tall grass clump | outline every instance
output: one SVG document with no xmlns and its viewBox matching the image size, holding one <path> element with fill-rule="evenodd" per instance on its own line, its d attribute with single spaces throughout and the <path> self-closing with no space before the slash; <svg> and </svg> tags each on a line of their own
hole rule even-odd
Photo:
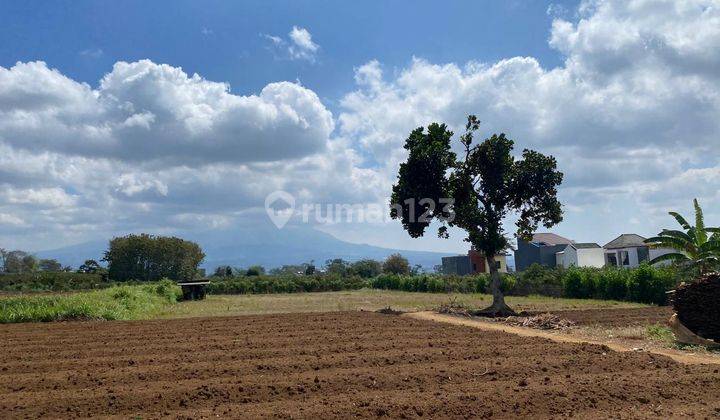
<svg viewBox="0 0 720 420">
<path fill-rule="evenodd" d="M 142 318 L 152 314 L 177 301 L 182 295 L 181 288 L 173 281 L 165 279 L 159 282 L 135 286 L 116 286 L 101 290 L 62 295 L 21 296 L 0 298 L 0 323 L 35 322 L 64 321 L 71 320 L 125 320 Z"/>
</svg>

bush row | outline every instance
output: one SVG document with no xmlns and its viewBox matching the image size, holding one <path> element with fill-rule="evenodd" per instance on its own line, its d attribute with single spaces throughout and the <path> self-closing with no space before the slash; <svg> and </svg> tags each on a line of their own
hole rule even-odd
<svg viewBox="0 0 720 420">
<path fill-rule="evenodd" d="M 99 274 L 92 274 L 65 272 L 38 272 L 34 273 L 14 274 L 0 274 L 0 291 L 21 292 L 44 291 L 60 291 L 83 290 L 95 289 L 108 287 L 113 284 L 108 282 Z"/>
<path fill-rule="evenodd" d="M 676 284 L 676 274 L 674 270 L 667 268 L 654 268 L 648 265 L 643 265 L 633 270 L 621 269 L 606 269 L 570 268 L 563 273 L 564 296 L 572 298 L 590 298 L 612 300 L 622 300 L 663 305 L 667 304 L 667 291 L 673 289 Z"/>
<path fill-rule="evenodd" d="M 532 294 L 559 297 L 633 301 L 663 305 L 667 303 L 665 292 L 676 285 L 676 273 L 670 268 L 656 268 L 646 265 L 635 269 L 589 268 L 551 269 L 536 265 L 521 273 L 503 274 L 501 288 L 505 294 L 523 296 Z M 445 293 L 489 293 L 489 275 L 483 274 L 468 276 L 436 275 L 432 274 L 408 275 L 382 274 L 367 280 L 356 276 L 318 275 L 308 276 L 266 276 L 213 279 L 208 288 L 208 294 L 250 294 L 311 292 L 349 290 L 368 288 L 414 292 Z"/>
<path fill-rule="evenodd" d="M 669 268 L 657 268 L 645 265 L 635 269 L 591 268 L 551 269 L 534 264 L 523 272 L 503 275 L 501 288 L 507 295 L 528 295 L 533 294 L 558 297 L 608 299 L 660 304 L 666 304 L 665 292 L 675 286 L 677 278 L 675 271 Z M 313 292 L 347 290 L 365 288 L 440 293 L 488 293 L 489 276 L 485 274 L 469 276 L 436 275 L 432 274 L 412 275 L 382 274 L 367 280 L 355 275 L 319 274 L 305 276 L 287 275 L 266 275 L 245 277 L 213 278 L 208 288 L 208 294 L 248 294 Z M 0 275 L 0 291 L 64 291 L 97 289 L 110 287 L 117 284 L 105 281 L 101 275 L 58 272 L 40 272 L 27 274 L 10 274 Z"/>
<path fill-rule="evenodd" d="M 313 292 L 352 290 L 369 287 L 368 281 L 356 276 L 346 277 L 331 275 L 285 276 L 264 276 L 237 277 L 219 280 L 213 278 L 206 291 L 211 294 L 255 294 L 278 293 Z"/>
</svg>

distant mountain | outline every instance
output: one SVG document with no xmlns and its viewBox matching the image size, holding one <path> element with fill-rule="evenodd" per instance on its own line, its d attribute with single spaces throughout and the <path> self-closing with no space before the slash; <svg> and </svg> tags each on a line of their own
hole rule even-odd
<svg viewBox="0 0 720 420">
<path fill-rule="evenodd" d="M 230 265 L 236 267 L 245 267 L 256 264 L 269 268 L 277 267 L 287 264 L 298 264 L 314 260 L 316 265 L 322 266 L 327 259 L 340 258 L 351 261 L 367 258 L 382 260 L 391 254 L 398 252 L 407 258 L 412 265 L 419 264 L 427 270 L 432 270 L 433 266 L 441 264 L 441 257 L 455 254 L 391 249 L 362 244 L 355 244 L 342 241 L 329 234 L 313 229 L 308 226 L 287 226 L 280 231 L 273 226 L 253 226 L 244 228 L 238 227 L 228 230 L 215 230 L 197 233 L 178 234 L 178 236 L 198 242 L 207 256 L 202 266 L 209 270 L 221 265 Z M 87 259 L 100 259 L 107 248 L 108 240 L 89 242 L 57 249 L 37 252 L 39 258 L 56 258 L 64 265 L 78 267 Z"/>
<path fill-rule="evenodd" d="M 100 262 L 108 246 L 108 240 L 93 241 L 51 250 L 33 252 L 39 258 L 49 258 L 56 259 L 64 266 L 68 265 L 76 269 L 88 259 L 93 259 Z"/>
</svg>

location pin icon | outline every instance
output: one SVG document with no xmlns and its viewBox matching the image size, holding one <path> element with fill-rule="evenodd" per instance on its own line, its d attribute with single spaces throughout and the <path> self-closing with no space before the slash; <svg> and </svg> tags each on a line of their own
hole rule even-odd
<svg viewBox="0 0 720 420">
<path fill-rule="evenodd" d="M 265 209 L 270 219 L 278 229 L 282 229 L 293 215 L 295 204 L 295 200 L 292 195 L 284 191 L 279 190 L 273 192 L 266 197 L 265 202 Z"/>
</svg>

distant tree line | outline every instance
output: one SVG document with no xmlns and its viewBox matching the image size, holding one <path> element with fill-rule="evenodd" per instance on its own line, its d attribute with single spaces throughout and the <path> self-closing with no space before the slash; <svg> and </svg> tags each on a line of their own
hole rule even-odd
<svg viewBox="0 0 720 420">
<path fill-rule="evenodd" d="M 47 272 L 67 272 L 72 271 L 72 267 L 64 266 L 55 259 L 39 259 L 35 256 L 27 252 L 19 250 L 10 251 L 0 248 L 0 272 L 8 274 L 18 274 L 33 273 L 42 271 Z"/>
<path fill-rule="evenodd" d="M 407 259 L 397 252 L 389 256 L 383 261 L 379 261 L 372 259 L 363 259 L 352 262 L 339 258 L 326 260 L 324 265 L 318 270 L 313 260 L 307 263 L 287 265 L 270 269 L 267 273 L 272 276 L 303 275 L 325 274 L 343 277 L 357 276 L 361 278 L 372 278 L 382 274 L 413 275 L 422 273 L 422 268 L 419 264 L 411 267 Z M 222 265 L 215 269 L 213 277 L 246 277 L 266 275 L 265 267 L 258 265 L 251 266 L 247 269 Z"/>
</svg>

